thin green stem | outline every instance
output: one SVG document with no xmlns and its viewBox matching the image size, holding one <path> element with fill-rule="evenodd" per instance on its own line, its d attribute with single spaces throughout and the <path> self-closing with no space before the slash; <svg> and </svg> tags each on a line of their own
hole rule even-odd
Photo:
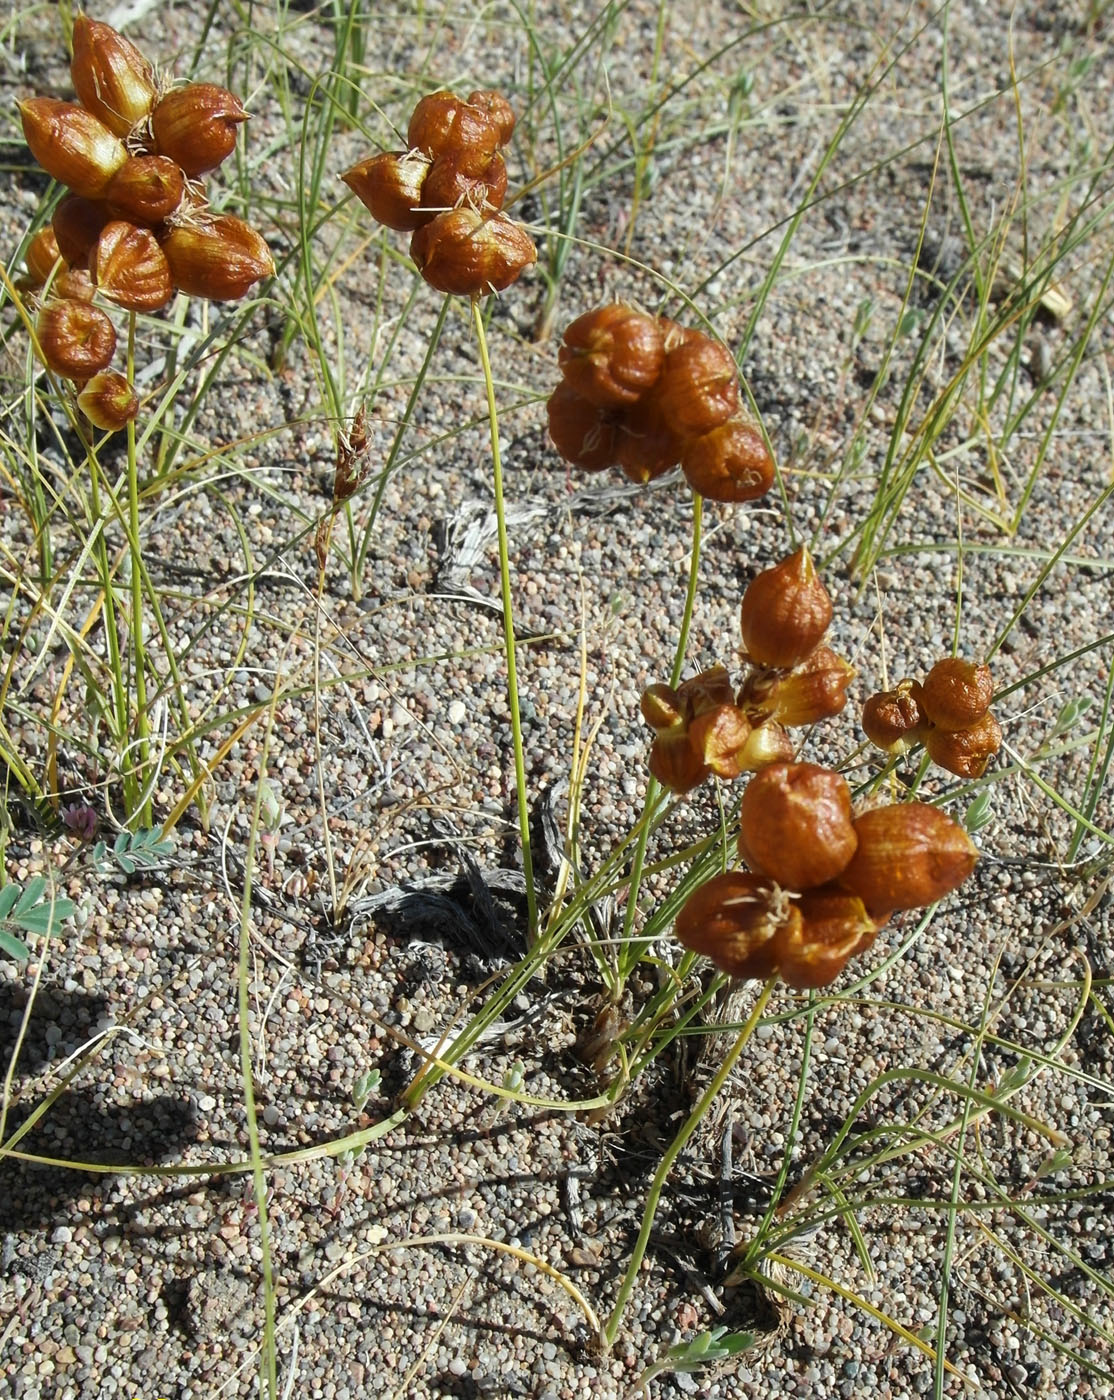
<svg viewBox="0 0 1114 1400">
<path fill-rule="evenodd" d="M 534 880 L 520 709 L 518 691 L 516 654 L 508 544 L 504 505 L 501 458 L 494 384 L 480 302 L 478 298 L 471 303 L 485 386 L 489 417 L 493 473 L 493 486 L 497 523 L 503 627 L 507 668 L 507 694 L 511 720 L 518 812 L 527 903 L 528 936 L 532 944 L 538 928 L 537 901 Z"/>
<path fill-rule="evenodd" d="M 128 818 L 136 817 L 141 828 L 151 825 L 151 798 L 147 788 L 149 761 L 149 721 L 146 690 L 146 657 L 143 633 L 143 576 L 139 516 L 138 478 L 135 422 L 132 418 L 127 424 L 127 479 L 129 514 L 129 537 L 131 604 L 131 625 L 135 681 L 137 768 L 136 794 L 144 794 L 139 812 L 128 811 Z M 130 384 L 134 379 L 136 312 L 129 314 L 127 352 L 127 377 Z"/>
<path fill-rule="evenodd" d="M 634 855 L 624 917 L 618 973 L 618 987 L 612 990 L 618 995 L 640 955 L 632 943 L 633 926 L 637 913 L 637 901 L 652 823 L 643 821 Z M 685 660 L 698 583 L 702 525 L 703 497 L 694 491 L 689 575 L 683 615 L 669 684 L 674 687 L 678 684 Z M 644 816 L 654 807 L 660 790 L 657 779 L 650 777 L 643 809 Z"/>
<path fill-rule="evenodd" d="M 610 1348 L 614 1343 L 647 1248 L 662 1190 L 673 1165 L 732 1072 L 759 1021 L 776 981 L 776 977 L 767 980 L 734 1044 L 683 1126 L 664 1154 L 650 1186 L 639 1235 L 616 1302 L 604 1332 L 605 1347 Z"/>
<path fill-rule="evenodd" d="M 250 1164 L 259 1225 L 264 1304 L 264 1336 L 261 1351 L 261 1377 L 269 1400 L 277 1400 L 277 1365 L 275 1341 L 276 1312 L 270 1225 L 267 1200 L 268 1186 L 261 1145 L 254 1087 L 253 1051 L 250 995 L 252 983 L 252 926 L 251 899 L 258 831 L 260 827 L 266 764 L 274 718 L 273 701 L 269 712 L 244 864 L 244 884 L 240 912 L 237 989 L 240 1067 Z"/>
<path fill-rule="evenodd" d="M 100 582 L 108 662 L 112 685 L 112 715 L 113 737 L 117 745 L 124 746 L 129 728 L 128 704 L 119 646 L 113 576 L 104 535 L 104 519 L 100 488 L 100 466 L 90 443 L 87 449 L 94 539 L 93 550 Z M 137 791 L 136 780 L 127 765 L 121 765 L 126 810 L 130 811 L 135 803 Z"/>
</svg>

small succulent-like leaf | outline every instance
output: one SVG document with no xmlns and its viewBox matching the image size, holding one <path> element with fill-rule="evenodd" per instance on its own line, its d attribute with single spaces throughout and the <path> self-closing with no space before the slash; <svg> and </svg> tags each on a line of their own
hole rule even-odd
<svg viewBox="0 0 1114 1400">
<path fill-rule="evenodd" d="M 126 875 L 132 875 L 138 870 L 151 870 L 173 853 L 174 843 L 171 838 L 163 838 L 159 826 L 134 832 L 122 831 L 118 834 L 110 850 L 103 841 L 98 842 L 92 852 L 93 863 L 100 874 L 105 875 L 111 874 L 117 868 Z"/>
<path fill-rule="evenodd" d="M 35 876 L 24 887 L 11 882 L 0 891 L 0 950 L 17 959 L 29 957 L 29 950 L 15 931 L 30 933 L 42 937 L 51 936 L 57 932 L 62 923 L 73 915 L 76 907 L 71 899 L 50 894 L 45 876 Z"/>
<path fill-rule="evenodd" d="M 23 889 L 11 912 L 11 918 L 17 919 L 26 914 L 40 901 L 46 888 L 46 879 L 42 876 L 34 876 Z"/>
<path fill-rule="evenodd" d="M 14 935 L 0 928 L 0 951 L 15 960 L 24 960 L 30 957 L 30 951 L 24 943 Z"/>
</svg>

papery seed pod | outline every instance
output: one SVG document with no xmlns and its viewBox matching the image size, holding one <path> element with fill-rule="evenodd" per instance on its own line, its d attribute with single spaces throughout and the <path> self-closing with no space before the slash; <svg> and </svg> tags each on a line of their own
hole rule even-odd
<svg viewBox="0 0 1114 1400">
<path fill-rule="evenodd" d="M 560 381 L 547 402 L 547 417 L 551 439 L 560 456 L 571 465 L 588 472 L 602 471 L 616 464 L 617 456 L 616 434 L 616 414 L 611 410 L 602 409 L 577 394 L 566 382 Z"/>
<path fill-rule="evenodd" d="M 512 137 L 516 122 L 515 113 L 509 101 L 501 94 L 493 89 L 473 91 L 468 97 L 467 101 L 470 106 L 477 108 L 494 124 L 499 133 L 499 141 L 501 146 L 507 145 Z"/>
<path fill-rule="evenodd" d="M 91 275 L 85 266 L 75 268 L 66 268 L 55 280 L 51 288 L 53 295 L 61 298 L 87 302 L 92 302 L 97 291 Z"/>
<path fill-rule="evenodd" d="M 384 152 L 371 157 L 344 172 L 341 177 L 380 224 L 397 231 L 413 232 L 434 217 L 433 212 L 423 209 L 422 187 L 430 168 L 430 159 L 418 152 Z"/>
<path fill-rule="evenodd" d="M 76 93 L 82 105 L 118 136 L 125 137 L 149 115 L 157 95 L 157 84 L 153 67 L 131 42 L 106 23 L 93 20 L 81 12 L 73 22 L 71 76 Z"/>
<path fill-rule="evenodd" d="M 743 648 L 752 661 L 771 667 L 792 667 L 805 659 L 819 644 L 831 621 L 833 610 L 830 598 L 818 576 L 807 548 L 803 546 L 791 555 L 758 574 L 745 589 L 740 613 Z"/>
<path fill-rule="evenodd" d="M 84 414 L 95 426 L 104 431 L 118 431 L 137 416 L 139 401 L 135 391 L 124 375 L 114 371 L 102 371 L 88 380 L 77 395 L 77 403 Z"/>
<path fill-rule="evenodd" d="M 723 704 L 694 718 L 688 728 L 690 746 L 710 772 L 723 779 L 733 779 L 746 770 L 745 754 L 751 731 L 751 724 L 743 711 L 733 704 Z"/>
<path fill-rule="evenodd" d="M 625 476 L 643 486 L 676 466 L 683 450 L 683 443 L 664 418 L 655 391 L 649 391 L 644 397 L 620 412 L 616 442 L 616 458 Z"/>
<path fill-rule="evenodd" d="M 603 407 L 620 407 L 633 404 L 654 384 L 660 374 L 664 361 L 663 336 L 656 319 L 623 304 L 610 304 L 581 315 L 566 327 L 558 354 L 558 364 L 566 381 L 580 394 Z"/>
<path fill-rule="evenodd" d="M 789 671 L 755 667 L 747 677 L 739 694 L 738 701 L 752 717 L 771 717 L 789 727 L 809 725 L 841 713 L 846 704 L 848 686 L 856 670 L 827 646 L 819 646 L 797 666 Z"/>
<path fill-rule="evenodd" d="M 882 691 L 868 697 L 863 707 L 861 722 L 865 734 L 871 742 L 891 755 L 903 753 L 914 743 L 920 741 L 929 724 L 921 705 L 921 685 L 913 680 L 902 680 L 895 690 Z"/>
<path fill-rule="evenodd" d="M 667 353 L 655 390 L 662 416 L 682 440 L 700 436 L 723 424 L 737 411 L 739 404 L 737 367 L 729 350 L 721 343 L 702 334 L 690 335 L 683 343 Z"/>
<path fill-rule="evenodd" d="M 950 732 L 939 728 L 930 728 L 922 735 L 925 748 L 934 763 L 952 773 L 967 779 L 976 779 L 983 775 L 991 758 L 1000 750 L 1002 739 L 1001 727 L 991 711 L 987 711 L 981 718 L 966 728 Z"/>
<path fill-rule="evenodd" d="M 801 891 L 831 881 L 845 868 L 855 852 L 857 839 L 853 825 L 850 789 L 841 775 L 813 763 L 777 763 L 764 768 L 746 786 L 740 805 L 739 852 L 754 872 L 770 877 L 785 888 Z"/>
<path fill-rule="evenodd" d="M 925 714 L 940 730 L 959 730 L 977 722 L 987 713 L 993 696 L 994 688 L 992 675 L 988 666 L 953 657 L 940 660 L 934 664 L 922 684 L 920 700 Z"/>
<path fill-rule="evenodd" d="M 435 289 L 446 293 L 476 297 L 507 288 L 537 259 L 536 247 L 524 228 L 501 213 L 487 219 L 468 206 L 438 214 L 431 222 L 414 232 L 409 251 L 425 281 Z"/>
<path fill-rule="evenodd" d="M 407 137 L 408 145 L 413 149 L 423 151 L 431 160 L 434 153 L 445 148 L 448 143 L 456 114 L 463 103 L 457 95 L 447 90 L 439 90 L 420 99 L 413 110 L 408 126 Z"/>
<path fill-rule="evenodd" d="M 168 261 L 153 232 L 119 219 L 106 225 L 91 256 L 91 271 L 98 288 L 104 296 L 126 310 L 151 312 L 166 306 L 175 292 Z"/>
<path fill-rule="evenodd" d="M 775 474 L 774 461 L 757 426 L 737 415 L 717 427 L 686 442 L 681 460 L 682 471 L 693 489 L 709 499 L 725 503 L 738 503 L 760 498 L 771 488 Z"/>
<path fill-rule="evenodd" d="M 128 158 L 124 143 L 94 116 L 78 104 L 38 96 L 18 103 L 25 138 L 35 160 L 51 177 L 70 188 L 75 194 L 91 198 L 101 195 L 112 177 Z"/>
<path fill-rule="evenodd" d="M 641 702 L 642 715 L 656 731 L 649 758 L 650 773 L 664 786 L 677 793 L 687 792 L 704 781 L 710 773 L 709 760 L 715 764 L 721 776 L 731 776 L 735 770 L 733 750 L 748 736 L 730 716 L 723 718 L 720 712 L 734 709 L 731 683 L 725 668 L 717 665 L 688 679 L 675 689 L 665 685 L 652 685 L 644 691 Z M 745 717 L 736 712 L 747 730 Z"/>
<path fill-rule="evenodd" d="M 172 228 L 162 240 L 162 249 L 169 265 L 174 286 L 188 295 L 219 301 L 236 300 L 245 295 L 255 283 L 275 273 L 274 262 L 264 239 L 253 227 L 235 216 L 214 216 L 204 221 Z"/>
<path fill-rule="evenodd" d="M 59 249 L 56 236 L 51 225 L 46 225 L 38 230 L 30 240 L 25 251 L 24 258 L 30 284 L 36 288 L 41 287 L 55 272 L 64 269 L 65 263 Z"/>
<path fill-rule="evenodd" d="M 177 162 L 188 177 L 195 177 L 217 168 L 234 149 L 239 125 L 248 120 L 248 114 L 237 97 L 228 90 L 213 84 L 194 83 L 168 91 L 157 103 L 151 113 L 151 129 L 157 153 Z"/>
<path fill-rule="evenodd" d="M 733 687 L 726 668 L 721 665 L 714 665 L 681 682 L 676 693 L 687 718 L 691 719 L 718 707 L 734 703 Z"/>
<path fill-rule="evenodd" d="M 649 686 L 643 691 L 640 701 L 640 711 L 644 720 L 656 731 L 680 730 L 686 722 L 682 699 L 674 688 L 663 683 L 656 683 Z"/>
<path fill-rule="evenodd" d="M 798 921 L 785 924 L 776 937 L 774 952 L 780 974 L 788 985 L 799 990 L 819 988 L 830 984 L 851 958 L 867 950 L 875 939 L 878 926 L 869 916 L 861 900 L 856 896 L 831 887 L 806 891 L 794 902 L 800 916 Z"/>
<path fill-rule="evenodd" d="M 773 764 L 790 762 L 794 759 L 795 747 L 790 735 L 776 721 L 768 720 L 752 729 L 741 757 L 741 764 L 744 771 L 758 772 Z"/>
<path fill-rule="evenodd" d="M 442 90 L 420 100 L 413 111 L 408 128 L 408 144 L 434 158 L 445 152 L 456 152 L 464 168 L 472 173 L 479 173 L 502 144 L 500 127 L 482 108 L 463 101 L 450 92 Z"/>
<path fill-rule="evenodd" d="M 675 732 L 661 732 L 652 742 L 648 758 L 648 767 L 651 774 L 663 787 L 678 795 L 686 793 L 703 783 L 709 775 L 709 769 L 691 745 L 687 731 L 682 730 Z"/>
<path fill-rule="evenodd" d="M 86 302 L 72 300 L 52 299 L 41 308 L 36 319 L 36 336 L 45 362 L 51 370 L 65 378 L 84 381 L 107 367 L 113 358 L 116 346 L 116 333 L 111 320 L 103 310 Z"/>
<path fill-rule="evenodd" d="M 495 212 L 502 208 L 507 189 L 507 173 L 503 157 L 496 153 L 482 170 L 468 170 L 457 151 L 444 151 L 433 160 L 423 186 L 422 203 L 430 210 L 451 209 L 464 204 L 481 211 Z"/>
<path fill-rule="evenodd" d="M 917 801 L 872 809 L 855 818 L 854 827 L 858 842 L 854 855 L 839 876 L 840 886 L 861 898 L 869 914 L 876 919 L 895 911 L 927 907 L 958 887 L 972 873 L 979 854 L 965 831 L 945 812 Z"/>
<path fill-rule="evenodd" d="M 52 225 L 58 246 L 63 257 L 70 266 L 84 265 L 105 224 L 110 221 L 110 215 L 104 203 L 73 194 L 63 197 L 52 214 Z"/>
<path fill-rule="evenodd" d="M 717 664 L 685 680 L 676 688 L 660 683 L 651 684 L 643 692 L 640 704 L 642 715 L 655 730 L 660 731 L 686 727 L 694 718 L 724 706 L 733 706 L 734 700 L 730 678 L 725 667 Z"/>
<path fill-rule="evenodd" d="M 180 206 L 185 190 L 185 177 L 180 166 L 168 157 L 160 155 L 140 155 L 128 159 L 114 175 L 105 190 L 104 199 L 116 213 L 132 222 L 153 227 L 170 217 Z"/>
<path fill-rule="evenodd" d="M 714 876 L 690 895 L 678 914 L 674 935 L 687 948 L 708 957 L 720 969 L 732 977 L 766 979 L 776 971 L 776 944 L 785 937 L 785 931 L 800 923 L 800 914 L 784 894 L 769 882 L 747 872 L 730 871 Z"/>
</svg>

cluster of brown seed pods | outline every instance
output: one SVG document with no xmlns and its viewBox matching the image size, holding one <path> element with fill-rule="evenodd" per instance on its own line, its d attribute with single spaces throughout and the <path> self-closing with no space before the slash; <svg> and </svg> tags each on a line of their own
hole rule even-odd
<svg viewBox="0 0 1114 1400">
<path fill-rule="evenodd" d="M 918 742 L 923 744 L 932 762 L 952 773 L 968 779 L 980 778 L 1002 742 L 1002 729 L 989 707 L 995 690 L 989 666 L 953 657 L 936 661 L 922 683 L 906 678 L 896 688 L 871 695 L 863 705 L 862 726 L 869 740 L 889 754 L 899 754 Z"/>
<path fill-rule="evenodd" d="M 705 671 L 675 687 L 659 684 L 649 686 L 640 700 L 643 717 L 654 731 L 649 760 L 651 774 L 675 793 L 687 792 L 714 774 L 726 780 L 793 757 L 794 745 L 786 729 L 812 724 L 842 712 L 854 669 L 822 641 L 833 616 L 832 602 L 805 546 L 756 576 L 744 592 L 740 613 L 743 648 L 749 668 L 737 693 L 722 665 Z"/>
<path fill-rule="evenodd" d="M 947 814 L 920 801 L 876 807 L 854 816 L 849 786 L 840 774 L 811 763 L 776 763 L 754 775 L 742 796 L 738 850 L 749 869 L 728 871 L 709 880 L 689 897 L 676 920 L 676 935 L 683 945 L 706 956 L 733 977 L 766 979 L 776 972 L 794 988 L 816 988 L 830 984 L 852 957 L 867 950 L 891 913 L 928 906 L 957 888 L 973 870 L 979 854 L 965 831 Z"/>
<path fill-rule="evenodd" d="M 131 312 L 155 312 L 168 304 L 176 292 L 221 301 L 238 299 L 262 278 L 274 273 L 274 263 L 263 237 L 241 218 L 211 214 L 199 177 L 217 168 L 235 147 L 237 129 L 248 115 L 233 93 L 208 83 L 166 86 L 138 49 L 110 26 L 79 13 L 74 22 L 71 73 L 77 102 L 35 96 L 19 104 L 25 140 L 40 167 L 69 190 L 55 209 L 50 225 L 38 231 L 27 249 L 28 286 L 46 294 L 36 320 L 36 338 L 49 369 L 82 385 L 77 402 L 96 427 L 117 429 L 136 415 L 137 399 L 125 377 L 109 369 L 117 342 L 114 323 L 95 297 Z"/>
<path fill-rule="evenodd" d="M 774 463 L 758 426 L 740 411 L 737 366 L 727 347 L 702 332 L 642 312 L 627 304 L 613 302 L 576 318 L 565 330 L 558 358 L 563 377 L 547 404 L 550 435 L 560 455 L 574 467 L 591 472 L 617 467 L 631 480 L 644 484 L 679 464 L 694 491 L 720 502 L 742 502 L 762 497 L 774 481 Z"/>
<path fill-rule="evenodd" d="M 972 871 L 978 854 L 966 832 L 949 815 L 920 801 L 876 807 L 854 814 L 849 786 L 840 774 L 814 764 L 796 762 L 787 729 L 841 713 L 854 669 L 823 642 L 833 615 L 832 602 L 804 546 L 755 577 L 745 590 L 740 615 L 744 654 L 751 667 L 736 694 L 724 667 L 707 671 L 676 688 L 653 685 L 642 696 L 642 714 L 654 730 L 649 769 L 674 792 L 688 791 L 713 773 L 726 779 L 754 771 L 741 799 L 738 852 L 748 869 L 729 871 L 712 878 L 689 897 L 676 920 L 677 939 L 734 977 L 767 978 L 776 973 L 795 989 L 828 985 L 852 957 L 869 949 L 880 927 L 895 912 L 924 907 L 952 892 Z M 940 663 L 917 693 L 927 692 L 929 711 L 949 722 L 980 723 L 990 699 L 989 679 L 953 663 Z"/>
<path fill-rule="evenodd" d="M 378 222 L 394 230 L 412 233 L 410 253 L 423 278 L 438 291 L 474 297 L 505 289 L 538 259 L 535 246 L 526 229 L 502 212 L 507 189 L 507 170 L 502 152 L 514 133 L 515 115 L 507 99 L 495 91 L 478 90 L 463 99 L 444 89 L 420 99 L 411 116 L 407 132 L 408 150 L 374 154 L 341 176 Z"/>
</svg>

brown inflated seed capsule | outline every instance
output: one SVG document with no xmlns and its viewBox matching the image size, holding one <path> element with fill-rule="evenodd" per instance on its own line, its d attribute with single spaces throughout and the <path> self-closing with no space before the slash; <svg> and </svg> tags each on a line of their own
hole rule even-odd
<svg viewBox="0 0 1114 1400">
<path fill-rule="evenodd" d="M 410 247 L 411 255 L 424 279 L 437 290 L 448 293 L 476 297 L 507 288 L 538 258 L 535 245 L 523 227 L 501 214 L 486 218 L 468 206 L 438 215 L 413 235 Z"/>
<path fill-rule="evenodd" d="M 62 256 L 71 267 L 85 264 L 105 224 L 110 221 L 110 214 L 103 203 L 72 194 L 64 197 L 56 207 L 52 216 L 52 226 Z"/>
<path fill-rule="evenodd" d="M 620 407 L 633 404 L 657 381 L 664 362 L 663 335 L 656 319 L 623 304 L 610 304 L 581 315 L 566 327 L 558 354 L 558 364 L 566 381 L 580 394 L 603 407 Z"/>
<path fill-rule="evenodd" d="M 478 210 L 497 211 L 502 207 L 507 192 L 507 174 L 504 159 L 497 153 L 491 157 L 482 171 L 466 169 L 458 151 L 444 151 L 433 160 L 422 189 L 422 202 L 429 211 L 451 209 L 465 203 Z"/>
<path fill-rule="evenodd" d="M 806 891 L 794 902 L 800 916 L 799 921 L 786 924 L 776 937 L 774 952 L 780 974 L 788 985 L 800 990 L 819 988 L 830 984 L 851 958 L 868 949 L 874 941 L 878 925 L 869 916 L 859 897 L 833 887 Z"/>
<path fill-rule="evenodd" d="M 410 147 L 424 152 L 431 157 L 434 152 L 444 149 L 449 140 L 454 118 L 462 103 L 460 98 L 449 90 L 439 90 L 420 99 L 413 110 L 408 126 L 407 140 Z"/>
<path fill-rule="evenodd" d="M 85 381 L 108 366 L 114 356 L 116 345 L 116 333 L 111 320 L 103 310 L 89 303 L 75 300 L 53 299 L 40 309 L 36 321 L 36 334 L 45 364 L 61 377 Z"/>
<path fill-rule="evenodd" d="M 693 748 L 686 731 L 676 733 L 666 732 L 659 735 L 652 742 L 648 760 L 648 767 L 652 777 L 666 789 L 678 795 L 687 793 L 705 781 L 710 771 L 698 753 Z"/>
<path fill-rule="evenodd" d="M 616 410 L 620 415 L 616 443 L 618 465 L 629 479 L 639 484 L 646 484 L 677 465 L 683 449 L 682 441 L 674 432 L 663 416 L 655 392 L 649 391 L 644 397 L 623 410 Z"/>
<path fill-rule="evenodd" d="M 959 730 L 977 722 L 986 714 L 992 700 L 994 688 L 991 672 L 988 666 L 953 657 L 935 662 L 921 686 L 921 705 L 928 719 L 941 730 Z"/>
<path fill-rule="evenodd" d="M 96 288 L 89 270 L 85 267 L 66 268 L 55 280 L 51 288 L 53 294 L 58 297 L 90 302 L 95 298 Z"/>
<path fill-rule="evenodd" d="M 686 442 L 681 460 L 682 471 L 693 489 L 709 499 L 725 503 L 738 503 L 760 498 L 770 489 L 775 477 L 774 461 L 757 426 L 739 417 L 734 417 L 719 426 Z"/>
<path fill-rule="evenodd" d="M 841 775 L 812 763 L 777 763 L 763 769 L 746 786 L 740 808 L 739 852 L 753 871 L 774 879 L 785 888 L 800 890 L 823 884 L 840 874 L 852 857 L 858 844 L 853 826 L 850 789 Z"/>
<path fill-rule="evenodd" d="M 901 754 L 922 738 L 928 722 L 920 703 L 921 688 L 918 682 L 903 679 L 895 690 L 883 691 L 870 696 L 864 704 L 861 721 L 863 730 L 871 742 L 891 755 Z"/>
<path fill-rule="evenodd" d="M 47 225 L 37 231 L 28 243 L 24 257 L 29 279 L 34 287 L 41 287 L 56 270 L 65 265 L 58 246 L 57 239 L 52 226 Z"/>
<path fill-rule="evenodd" d="M 450 92 L 441 91 L 425 97 L 416 105 L 408 127 L 408 144 L 434 158 L 445 152 L 455 153 L 466 171 L 473 174 L 481 173 L 501 145 L 500 128 L 481 108 L 463 101 Z"/>
<path fill-rule="evenodd" d="M 500 145 L 504 146 L 511 140 L 516 122 L 515 114 L 508 100 L 499 92 L 492 90 L 477 90 L 468 95 L 468 104 L 481 110 L 485 115 L 498 129 Z"/>
<path fill-rule="evenodd" d="M 841 713 L 846 704 L 848 686 L 855 673 L 855 669 L 827 646 L 820 646 L 790 671 L 757 667 L 747 676 L 739 695 L 739 702 L 753 717 L 769 716 L 790 727 L 808 725 Z"/>
<path fill-rule="evenodd" d="M 139 400 L 133 388 L 124 375 L 114 371 L 102 371 L 91 378 L 78 393 L 77 399 L 78 405 L 87 418 L 97 427 L 104 431 L 117 431 L 135 418 L 138 412 Z"/>
<path fill-rule="evenodd" d="M 153 68 L 136 47 L 108 24 L 93 20 L 83 13 L 74 18 L 71 74 L 74 88 L 82 105 L 118 136 L 125 137 L 148 116 L 156 99 L 157 87 Z"/>
<path fill-rule="evenodd" d="M 645 689 L 640 699 L 640 711 L 644 720 L 656 731 L 682 728 L 685 722 L 682 699 L 676 689 L 663 683 L 655 683 Z"/>
<path fill-rule="evenodd" d="M 724 665 L 716 665 L 700 672 L 682 682 L 676 691 L 687 716 L 693 718 L 721 705 L 733 703 L 734 697 L 730 678 Z"/>
<path fill-rule="evenodd" d="M 730 351 L 721 343 L 701 334 L 691 334 L 683 343 L 667 353 L 655 389 L 662 415 L 676 434 L 683 439 L 700 436 L 727 421 L 739 407 L 737 369 Z"/>
<path fill-rule="evenodd" d="M 430 159 L 418 152 L 384 152 L 369 158 L 343 173 L 341 177 L 380 224 L 397 231 L 413 232 L 434 217 L 434 212 L 423 208 L 423 184 L 430 168 Z"/>
<path fill-rule="evenodd" d="M 106 188 L 104 198 L 113 210 L 134 223 L 153 227 L 165 220 L 179 208 L 185 191 L 185 177 L 180 166 L 168 157 L 159 155 L 143 155 L 129 158 L 113 177 Z"/>
<path fill-rule="evenodd" d="M 51 177 L 70 188 L 74 193 L 90 198 L 100 196 L 110 180 L 128 157 L 124 143 L 100 121 L 78 104 L 37 97 L 18 103 L 26 141 L 36 161 Z"/>
<path fill-rule="evenodd" d="M 162 248 L 168 262 L 175 287 L 189 295 L 220 301 L 236 300 L 245 295 L 256 282 L 275 273 L 274 263 L 265 240 L 254 228 L 241 219 L 228 215 L 213 217 L 205 221 L 173 228 L 162 241 Z"/>
<path fill-rule="evenodd" d="M 794 758 L 795 746 L 787 731 L 775 721 L 766 721 L 752 729 L 742 756 L 742 767 L 747 771 L 760 771 L 772 764 L 789 762 Z"/>
<path fill-rule="evenodd" d="M 616 463 L 616 423 L 613 411 L 603 409 L 583 398 L 562 380 L 556 387 L 547 403 L 547 418 L 551 440 L 561 457 L 575 467 L 589 472 L 604 471 Z"/>
<path fill-rule="evenodd" d="M 928 728 L 923 737 L 925 748 L 934 763 L 952 773 L 967 779 L 977 779 L 983 775 L 991 758 L 1000 750 L 1002 739 L 1002 732 L 999 724 L 992 712 L 988 711 L 978 720 L 964 729 L 949 731 L 938 728 Z"/>
<path fill-rule="evenodd" d="M 818 576 L 807 548 L 803 546 L 791 555 L 758 574 L 747 587 L 742 600 L 740 616 L 743 648 L 752 661 L 770 667 L 792 667 L 805 659 L 819 644 L 831 621 L 833 610 L 830 598 Z"/>
<path fill-rule="evenodd" d="M 920 908 L 932 904 L 954 890 L 972 873 L 979 854 L 965 831 L 947 813 L 922 803 L 913 802 L 877 808 L 862 814 L 853 822 L 858 843 L 855 853 L 839 877 L 840 886 L 860 897 L 871 917 L 878 918 L 895 911 Z"/>
<path fill-rule="evenodd" d="M 801 921 L 799 912 L 786 896 L 767 881 L 747 872 L 729 871 L 713 877 L 689 896 L 677 917 L 674 935 L 687 948 L 708 957 L 720 969 L 733 977 L 767 979 L 777 970 L 776 949 L 778 940 Z"/>
<path fill-rule="evenodd" d="M 122 219 L 107 224 L 101 233 L 91 259 L 91 270 L 98 288 L 103 295 L 126 310 L 148 312 L 158 310 L 171 300 L 174 290 L 169 264 L 154 234 L 149 229 L 137 227 Z"/>
<path fill-rule="evenodd" d="M 736 725 L 732 733 L 728 733 L 732 720 L 721 721 L 723 728 L 716 732 L 716 723 L 721 711 L 727 708 L 734 709 L 731 683 L 725 668 L 716 666 L 688 679 L 676 688 L 658 684 L 648 687 L 642 696 L 641 707 L 643 716 L 656 732 L 649 758 L 650 773 L 664 786 L 677 793 L 687 792 L 705 780 L 710 771 L 708 759 L 715 763 L 722 776 L 731 775 L 722 770 L 734 764 L 732 750 L 747 737 Z"/>
<path fill-rule="evenodd" d="M 751 731 L 751 724 L 742 710 L 732 704 L 723 704 L 694 718 L 688 728 L 690 746 L 708 771 L 723 779 L 734 779 L 747 769 L 745 754 Z"/>
<path fill-rule="evenodd" d="M 248 119 L 248 114 L 237 97 L 226 89 L 209 83 L 194 83 L 168 91 L 151 112 L 151 129 L 158 153 L 178 163 L 187 176 L 195 177 L 217 168 L 234 149 L 239 125 Z"/>
</svg>

